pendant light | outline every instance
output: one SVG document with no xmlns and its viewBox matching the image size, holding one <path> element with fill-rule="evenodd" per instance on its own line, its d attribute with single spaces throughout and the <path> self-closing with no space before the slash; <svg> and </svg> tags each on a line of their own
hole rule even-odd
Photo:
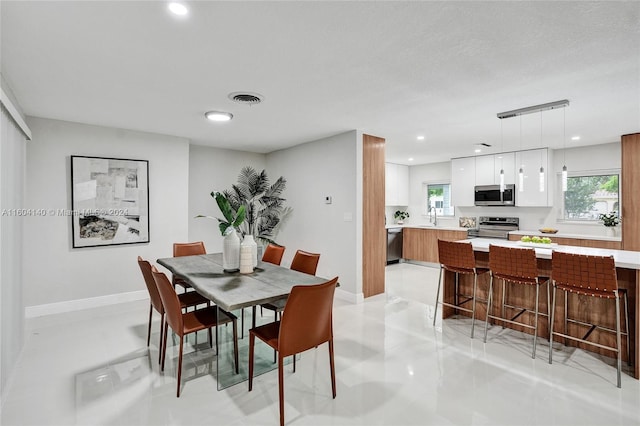
<svg viewBox="0 0 640 426">
<path fill-rule="evenodd" d="M 562 191 L 565 192 L 567 191 L 567 187 L 568 175 L 566 164 L 566 142 L 565 144 L 566 138 L 566 110 L 563 110 L 563 162 L 564 164 L 562 170 Z"/>
<path fill-rule="evenodd" d="M 524 190 L 524 175 L 523 166 L 521 163 L 519 170 L 519 192 L 523 192 Z M 520 151 L 522 151 L 522 116 L 520 116 Z"/>
<path fill-rule="evenodd" d="M 540 192 L 544 192 L 545 188 L 544 189 L 545 183 L 545 175 L 544 168 L 542 162 L 542 146 L 543 148 L 542 141 L 542 110 L 540 113 L 540 159 L 539 180 L 539 190 Z"/>
<path fill-rule="evenodd" d="M 500 191 L 502 194 L 505 190 L 504 170 L 503 167 L 503 154 L 501 157 L 501 164 L 500 177 L 499 175 L 500 181 Z M 501 120 L 501 151 L 503 151 L 503 125 Z"/>
</svg>

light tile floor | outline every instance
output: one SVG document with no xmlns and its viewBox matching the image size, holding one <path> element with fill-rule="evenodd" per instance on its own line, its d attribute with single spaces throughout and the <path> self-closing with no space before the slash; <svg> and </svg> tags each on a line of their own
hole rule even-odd
<svg viewBox="0 0 640 426">
<path fill-rule="evenodd" d="M 335 300 L 334 321 L 338 397 L 332 400 L 326 344 L 303 354 L 294 375 L 289 366 L 285 375 L 286 423 L 302 425 L 597 425 L 640 425 L 640 382 L 624 373 L 621 389 L 616 388 L 614 362 L 583 351 L 556 347 L 553 366 L 548 364 L 548 343 L 540 338 L 536 360 L 530 359 L 530 336 L 496 327 L 490 330 L 489 341 L 484 345 L 480 335 L 469 339 L 469 319 L 449 319 L 432 324 L 438 269 L 404 263 L 387 267 L 387 293 L 367 299 L 364 304 L 354 305 Z M 278 423 L 277 373 L 273 371 L 256 378 L 251 394 L 244 383 L 217 392 L 213 353 L 202 333 L 196 353 L 187 345 L 181 398 L 175 398 L 175 352 L 171 353 L 165 373 L 160 375 L 157 365 L 158 319 L 156 315 L 151 347 L 146 347 L 147 302 L 132 303 L 29 320 L 25 346 L 3 401 L 0 425 L 245 425 L 270 425 Z"/>
</svg>

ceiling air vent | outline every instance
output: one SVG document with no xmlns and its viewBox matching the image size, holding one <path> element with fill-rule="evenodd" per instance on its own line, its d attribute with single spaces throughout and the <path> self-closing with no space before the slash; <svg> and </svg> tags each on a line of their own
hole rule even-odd
<svg viewBox="0 0 640 426">
<path fill-rule="evenodd" d="M 264 97 L 260 94 L 247 92 L 233 92 L 228 95 L 229 99 L 237 103 L 244 104 L 252 105 L 261 103 Z"/>
</svg>

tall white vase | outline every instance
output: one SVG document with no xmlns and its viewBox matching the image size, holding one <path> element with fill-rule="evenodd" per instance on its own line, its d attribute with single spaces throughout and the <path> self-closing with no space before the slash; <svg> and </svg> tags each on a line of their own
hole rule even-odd
<svg viewBox="0 0 640 426">
<path fill-rule="evenodd" d="M 251 252 L 252 268 L 256 267 L 258 263 L 257 258 L 257 244 L 254 239 L 253 235 L 246 234 L 242 242 L 242 246 L 247 246 L 251 248 Z"/>
<path fill-rule="evenodd" d="M 223 246 L 223 269 L 227 271 L 237 271 L 240 266 L 240 239 L 237 234 L 235 229 L 231 227 L 231 231 L 224 237 Z"/>
</svg>

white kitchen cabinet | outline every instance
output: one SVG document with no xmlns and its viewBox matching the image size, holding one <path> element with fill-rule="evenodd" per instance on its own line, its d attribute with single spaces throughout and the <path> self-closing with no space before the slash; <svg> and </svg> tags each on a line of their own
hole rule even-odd
<svg viewBox="0 0 640 426">
<path fill-rule="evenodd" d="M 409 175 L 408 166 L 391 163 L 385 163 L 385 205 L 390 206 L 408 206 L 409 192 Z"/>
<path fill-rule="evenodd" d="M 476 169 L 475 157 L 465 157 L 463 158 L 454 158 L 451 162 L 451 204 L 454 206 L 474 206 L 474 192 Z"/>
<path fill-rule="evenodd" d="M 474 181 L 475 185 L 490 185 L 495 184 L 495 155 L 484 155 L 475 157 L 475 177 Z"/>
<path fill-rule="evenodd" d="M 523 191 L 521 192 L 517 181 L 516 183 L 516 206 L 527 206 L 540 207 L 551 206 L 552 199 L 549 182 L 552 178 L 550 164 L 549 153 L 547 148 L 521 151 L 516 153 L 516 168 L 522 167 L 524 172 L 524 182 Z M 541 166 L 544 167 L 545 173 L 544 191 L 539 191 L 539 171 Z"/>
<path fill-rule="evenodd" d="M 500 184 L 500 171 L 503 170 L 504 172 L 504 176 L 505 184 L 518 184 L 517 179 L 517 170 L 515 157 L 516 157 L 514 152 L 509 152 L 505 153 L 495 154 L 494 169 L 494 184 Z"/>
</svg>

